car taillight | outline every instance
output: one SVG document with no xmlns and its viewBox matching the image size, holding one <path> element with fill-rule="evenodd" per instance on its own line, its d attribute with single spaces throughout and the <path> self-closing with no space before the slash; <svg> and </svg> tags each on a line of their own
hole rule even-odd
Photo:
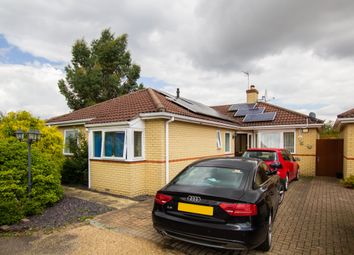
<svg viewBox="0 0 354 255">
<path fill-rule="evenodd" d="M 155 197 L 155 202 L 158 204 L 163 205 L 172 200 L 173 198 L 174 197 L 161 193 L 157 193 Z"/>
<path fill-rule="evenodd" d="M 252 216 L 257 215 L 257 207 L 255 204 L 237 203 L 239 204 L 233 203 L 234 204 L 228 203 L 221 203 L 219 206 L 226 212 L 230 215 L 233 216 Z"/>
</svg>

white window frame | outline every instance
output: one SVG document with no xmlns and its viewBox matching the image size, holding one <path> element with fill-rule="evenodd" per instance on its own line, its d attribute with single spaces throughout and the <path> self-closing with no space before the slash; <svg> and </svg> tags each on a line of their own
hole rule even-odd
<svg viewBox="0 0 354 255">
<path fill-rule="evenodd" d="M 219 130 L 217 130 L 216 135 L 216 143 L 217 149 L 222 149 L 222 142 L 221 131 Z"/>
<path fill-rule="evenodd" d="M 284 134 L 285 132 L 289 133 L 293 133 L 294 135 L 294 152 L 290 152 L 289 150 L 289 153 L 294 154 L 296 154 L 296 130 L 291 129 L 287 130 L 286 129 L 284 130 L 265 130 L 259 131 L 257 132 L 258 136 L 257 143 L 258 141 L 257 147 L 261 147 L 261 145 L 262 135 L 268 133 L 279 133 L 280 135 L 280 144 L 279 148 L 284 148 Z"/>
<path fill-rule="evenodd" d="M 127 134 L 126 130 L 122 129 L 124 130 L 109 130 L 103 131 L 102 135 L 101 154 L 101 158 L 108 160 L 125 160 L 126 158 L 127 139 Z M 124 140 L 123 153 L 122 157 L 118 157 L 114 156 L 110 157 L 105 156 L 104 145 L 105 141 L 105 137 L 107 132 L 120 132 L 124 133 Z"/>
<path fill-rule="evenodd" d="M 224 147 L 225 153 L 230 153 L 231 151 L 231 139 L 232 141 L 231 136 L 231 132 L 225 132 L 224 136 L 225 140 L 224 146 L 226 147 Z M 227 144 L 226 141 L 226 134 L 230 135 L 228 136 L 229 138 L 229 147 L 227 151 L 226 144 Z"/>
<path fill-rule="evenodd" d="M 63 154 L 68 156 L 72 156 L 74 154 L 71 152 L 65 152 L 66 144 L 66 142 L 67 132 L 71 132 L 73 131 L 78 133 L 80 132 L 79 129 L 72 128 L 70 129 L 65 129 L 64 132 L 64 141 L 63 141 L 64 143 Z M 78 136 L 77 139 L 77 143 L 79 142 L 78 140 Z"/>
<path fill-rule="evenodd" d="M 141 161 L 145 160 L 145 130 L 142 128 L 129 128 L 131 127 L 126 128 L 112 127 L 107 128 L 106 126 L 101 128 L 94 128 L 90 129 L 89 134 L 89 139 L 90 153 L 89 155 L 90 159 L 99 160 L 105 160 L 126 161 L 130 162 L 137 161 Z M 125 136 L 124 149 L 122 157 L 108 157 L 104 156 L 104 150 L 105 134 L 108 132 L 124 132 Z M 134 131 L 142 132 L 142 157 L 134 157 Z M 102 133 L 101 156 L 102 157 L 94 157 L 94 140 L 93 133 L 97 131 L 101 131 Z"/>
<path fill-rule="evenodd" d="M 132 147 L 131 145 L 132 150 L 130 151 L 132 151 L 131 156 L 132 154 L 132 161 L 137 161 L 144 160 L 145 156 L 144 150 L 145 146 L 145 133 L 143 129 L 132 129 L 132 133 L 131 137 Z M 134 152 L 135 149 L 134 144 L 134 132 L 141 132 L 142 134 L 141 138 L 142 140 L 141 147 L 142 145 L 141 151 L 142 149 L 142 155 L 139 157 L 135 157 Z"/>
</svg>

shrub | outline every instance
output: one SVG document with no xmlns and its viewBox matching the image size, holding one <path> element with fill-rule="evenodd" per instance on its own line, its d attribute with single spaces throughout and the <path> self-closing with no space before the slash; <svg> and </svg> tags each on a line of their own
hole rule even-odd
<svg viewBox="0 0 354 255">
<path fill-rule="evenodd" d="M 341 181 L 344 186 L 348 188 L 354 188 L 354 175 L 352 175 L 348 177 Z"/>
<path fill-rule="evenodd" d="M 33 117 L 27 112 L 21 112 L 17 113 L 10 113 L 2 118 L 0 124 L 0 225 L 7 224 L 11 224 L 16 222 L 26 215 L 35 214 L 41 212 L 44 208 L 53 204 L 62 198 L 63 192 L 60 182 L 61 178 L 61 171 L 64 158 L 62 154 L 62 141 L 61 134 L 54 128 L 46 127 L 44 122 L 38 119 Z M 31 199 L 28 198 L 27 185 L 28 181 L 27 176 L 27 144 L 19 141 L 14 137 L 14 132 L 20 128 L 25 131 L 32 129 L 39 129 L 43 136 L 41 140 L 32 145 L 32 162 L 31 166 L 32 178 L 32 186 Z"/>
<path fill-rule="evenodd" d="M 62 182 L 66 184 L 79 184 L 87 186 L 88 178 L 88 144 L 86 139 L 83 134 L 79 133 L 78 138 L 78 143 L 76 139 L 71 139 L 69 144 L 70 150 L 73 154 L 72 156 L 68 156 L 65 161 L 63 166 L 62 177 Z"/>
</svg>

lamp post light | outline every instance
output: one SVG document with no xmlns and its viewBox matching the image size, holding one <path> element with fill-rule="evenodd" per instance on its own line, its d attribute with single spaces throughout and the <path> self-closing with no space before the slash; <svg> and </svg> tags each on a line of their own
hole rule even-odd
<svg viewBox="0 0 354 255">
<path fill-rule="evenodd" d="M 16 137 L 19 141 L 23 141 L 25 137 L 26 134 L 27 136 L 27 142 L 26 140 L 28 147 L 28 189 L 29 199 L 30 197 L 32 185 L 31 176 L 31 147 L 32 143 L 40 140 L 40 132 L 37 130 L 30 130 L 26 133 L 20 129 L 15 132 Z"/>
</svg>

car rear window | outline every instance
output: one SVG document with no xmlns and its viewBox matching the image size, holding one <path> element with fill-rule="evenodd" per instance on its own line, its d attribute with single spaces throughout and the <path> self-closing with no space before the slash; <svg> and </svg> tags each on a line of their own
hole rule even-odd
<svg viewBox="0 0 354 255">
<path fill-rule="evenodd" d="M 173 183 L 179 185 L 183 185 L 203 187 L 227 188 L 238 189 L 242 189 L 248 173 L 244 171 L 239 169 L 225 168 L 219 167 L 197 166 L 192 166 L 177 176 Z"/>
<path fill-rule="evenodd" d="M 246 151 L 243 155 L 244 158 L 255 158 L 260 159 L 264 161 L 275 161 L 277 160 L 277 156 L 276 152 L 270 151 Z"/>
</svg>

